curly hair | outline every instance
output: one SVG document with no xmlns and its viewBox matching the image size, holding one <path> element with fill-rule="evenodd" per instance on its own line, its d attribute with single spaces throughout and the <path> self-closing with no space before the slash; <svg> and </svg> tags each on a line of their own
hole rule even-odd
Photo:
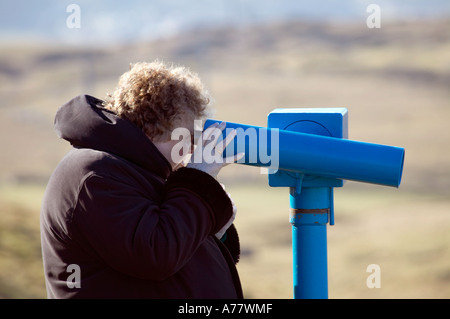
<svg viewBox="0 0 450 319">
<path fill-rule="evenodd" d="M 202 119 L 207 116 L 210 98 L 198 75 L 184 67 L 176 66 L 169 66 L 157 60 L 150 63 L 140 62 L 130 66 L 130 70 L 122 75 L 114 92 L 108 95 L 104 104 L 106 108 L 116 113 L 119 117 L 129 120 L 141 129 L 150 138 L 156 141 L 165 141 L 170 140 L 170 135 L 173 129 L 184 119 Z"/>
</svg>

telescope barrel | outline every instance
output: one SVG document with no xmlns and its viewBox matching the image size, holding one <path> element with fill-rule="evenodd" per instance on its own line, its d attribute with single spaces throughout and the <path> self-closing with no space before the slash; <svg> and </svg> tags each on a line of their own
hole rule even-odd
<svg viewBox="0 0 450 319">
<path fill-rule="evenodd" d="M 237 135 L 234 142 L 229 145 L 224 153 L 224 157 L 244 151 L 246 155 L 237 163 L 254 166 L 268 167 L 272 170 L 278 169 L 315 176 L 349 180 L 395 187 L 399 187 L 402 176 L 405 148 L 363 142 L 325 136 L 247 125 L 237 123 L 227 122 L 223 137 L 232 129 L 236 129 Z M 223 121 L 208 119 L 204 124 L 205 129 L 214 123 Z"/>
</svg>

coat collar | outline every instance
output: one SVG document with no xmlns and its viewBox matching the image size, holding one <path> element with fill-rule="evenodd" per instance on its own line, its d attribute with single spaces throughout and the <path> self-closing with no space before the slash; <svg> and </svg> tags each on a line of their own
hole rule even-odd
<svg viewBox="0 0 450 319">
<path fill-rule="evenodd" d="M 89 148 L 117 155 L 138 165 L 145 169 L 153 172 L 165 179 L 172 172 L 171 166 L 167 160 L 145 134 L 139 128 L 129 121 L 121 118 L 103 107 L 103 101 L 94 97 L 87 95 L 81 95 L 76 97 L 59 108 L 56 114 L 55 121 L 55 130 L 58 136 L 70 142 L 74 147 L 81 148 Z"/>
</svg>

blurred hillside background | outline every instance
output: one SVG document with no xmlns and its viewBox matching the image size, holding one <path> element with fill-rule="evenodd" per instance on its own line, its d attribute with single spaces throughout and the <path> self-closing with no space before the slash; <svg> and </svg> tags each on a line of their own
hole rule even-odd
<svg viewBox="0 0 450 319">
<path fill-rule="evenodd" d="M 179 0 L 129 1 L 0 1 L 0 298 L 46 298 L 40 246 L 39 212 L 42 195 L 51 172 L 70 147 L 65 141 L 59 140 L 53 130 L 54 115 L 59 106 L 79 94 L 89 94 L 102 98 L 115 87 L 118 77 L 128 69 L 128 63 L 158 59 L 187 66 L 199 74 L 214 98 L 215 118 L 257 125 L 265 125 L 268 112 L 277 107 L 347 107 L 349 112 L 349 139 L 405 147 L 406 155 L 402 184 L 399 189 L 349 182 L 335 192 L 335 226 L 328 227 L 329 298 L 450 298 L 450 3 L 446 1 L 331 1 L 263 1 L 249 0 L 183 1 Z M 236 222 L 241 237 L 242 257 L 238 266 L 246 298 L 292 298 L 292 260 L 288 189 L 268 188 L 267 177 L 256 168 L 232 165 L 223 170 L 219 177 L 233 197 L 238 207 Z M 381 288 L 368 288 L 366 284 L 369 264 L 378 264 L 381 269 Z M 365 20 L 372 14 L 366 9 L 371 2 L 380 6 L 381 28 L 369 28 Z M 72 13 L 65 10 L 72 3 L 78 4 L 81 11 L 80 28 L 69 28 L 66 21 Z"/>
</svg>

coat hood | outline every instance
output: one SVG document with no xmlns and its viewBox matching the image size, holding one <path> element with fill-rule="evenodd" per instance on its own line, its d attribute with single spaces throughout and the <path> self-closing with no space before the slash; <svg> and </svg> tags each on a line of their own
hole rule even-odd
<svg viewBox="0 0 450 319">
<path fill-rule="evenodd" d="M 56 114 L 55 121 L 55 130 L 58 136 L 70 142 L 73 147 L 80 148 L 88 148 L 113 154 L 121 157 L 157 174 L 165 179 L 170 174 L 172 170 L 170 165 L 166 158 L 162 155 L 156 147 L 139 128 L 129 121 L 120 118 L 112 112 L 102 107 L 103 101 L 94 97 L 87 95 L 80 95 L 67 103 L 60 107 Z"/>
</svg>

